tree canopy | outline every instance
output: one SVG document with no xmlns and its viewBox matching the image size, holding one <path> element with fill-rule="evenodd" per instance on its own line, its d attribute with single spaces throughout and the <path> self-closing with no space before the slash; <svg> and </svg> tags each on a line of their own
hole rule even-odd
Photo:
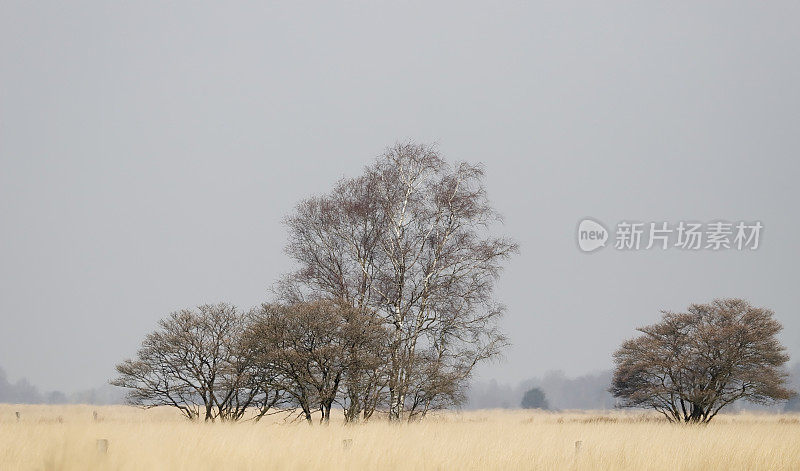
<svg viewBox="0 0 800 471">
<path fill-rule="evenodd" d="M 645 407 L 657 410 L 674 422 L 708 422 L 724 407 L 740 399 L 762 404 L 790 398 L 795 393 L 786 387 L 788 374 L 784 367 L 789 358 L 776 336 L 782 328 L 770 309 L 754 307 L 742 299 L 717 299 L 708 304 L 692 304 L 684 314 L 664 311 L 661 322 L 638 329 L 642 335 L 624 342 L 614 355 L 616 367 L 610 391 L 618 398 L 622 407 Z"/>
</svg>

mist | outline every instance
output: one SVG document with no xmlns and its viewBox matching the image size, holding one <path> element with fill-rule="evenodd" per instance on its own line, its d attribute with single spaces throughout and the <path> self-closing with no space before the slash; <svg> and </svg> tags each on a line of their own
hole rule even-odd
<svg viewBox="0 0 800 471">
<path fill-rule="evenodd" d="M 26 378 L 44 391 L 81 391 L 108 383 L 118 362 L 134 354 L 145 334 L 171 311 L 224 300 L 246 309 L 270 299 L 270 286 L 292 267 L 282 250 L 288 237 L 281 221 L 302 198 L 328 191 L 341 176 L 353 176 L 396 141 L 437 142 L 444 158 L 485 164 L 487 194 L 521 249 L 498 281 L 498 299 L 508 307 L 501 326 L 511 341 L 502 361 L 482 366 L 475 379 L 513 385 L 560 369 L 570 379 L 611 368 L 611 353 L 640 326 L 655 322 L 661 309 L 678 310 L 719 297 L 741 297 L 772 310 L 785 328 L 780 338 L 796 362 L 800 354 L 800 297 L 796 277 L 800 159 L 800 34 L 797 2 L 651 4 L 516 3 L 499 6 L 463 1 L 456 5 L 417 3 L 332 6 L 326 3 L 269 5 L 240 2 L 116 3 L 3 2 L 0 10 L 0 362 L 11 378 Z M 612 226 L 620 221 L 762 221 L 763 239 L 757 251 L 604 250 L 586 255 L 576 247 L 575 225 L 588 216 Z"/>
</svg>

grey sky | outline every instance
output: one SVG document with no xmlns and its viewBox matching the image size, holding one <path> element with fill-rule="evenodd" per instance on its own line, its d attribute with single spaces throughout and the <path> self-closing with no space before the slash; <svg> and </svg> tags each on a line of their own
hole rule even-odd
<svg viewBox="0 0 800 471">
<path fill-rule="evenodd" d="M 25 376 L 44 389 L 73 390 L 105 383 L 118 360 L 133 354 L 142 337 L 170 310 L 224 299 L 245 308 L 267 299 L 267 287 L 290 265 L 282 250 L 286 235 L 280 221 L 303 196 L 327 191 L 341 175 L 353 175 L 395 140 L 438 141 L 446 158 L 486 163 L 489 195 L 522 248 L 500 281 L 499 296 L 509 307 L 504 326 L 514 344 L 503 363 L 483 367 L 480 377 L 514 381 L 559 368 L 573 374 L 610 367 L 612 350 L 638 326 L 656 320 L 659 308 L 678 309 L 719 296 L 740 296 L 774 309 L 786 328 L 782 340 L 800 361 L 800 290 L 797 285 L 800 177 L 800 4 L 793 2 L 691 2 L 446 4 L 310 3 L 265 7 L 262 2 L 4 2 L 0 3 L 0 364 L 13 379 Z M 757 252 L 621 252 L 608 248 L 591 255 L 578 252 L 573 231 L 584 215 L 603 221 L 761 220 L 766 228 Z"/>
</svg>

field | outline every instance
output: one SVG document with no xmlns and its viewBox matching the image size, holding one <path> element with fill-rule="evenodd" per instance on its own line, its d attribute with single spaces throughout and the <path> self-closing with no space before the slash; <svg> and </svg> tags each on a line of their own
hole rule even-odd
<svg viewBox="0 0 800 471">
<path fill-rule="evenodd" d="M 683 426 L 666 423 L 651 414 L 614 412 L 592 413 L 555 413 L 516 411 L 445 412 L 427 418 L 420 423 L 393 425 L 380 420 L 348 427 L 337 421 L 328 426 L 310 425 L 273 416 L 259 423 L 190 423 L 168 408 L 142 410 L 130 407 L 0 405 L 0 470 L 181 470 L 420 469 L 454 470 L 473 469 L 612 469 L 617 470 L 800 469 L 800 417 L 795 415 L 722 415 L 707 426 Z M 98 451 L 98 439 L 108 440 L 107 452 Z"/>
</svg>

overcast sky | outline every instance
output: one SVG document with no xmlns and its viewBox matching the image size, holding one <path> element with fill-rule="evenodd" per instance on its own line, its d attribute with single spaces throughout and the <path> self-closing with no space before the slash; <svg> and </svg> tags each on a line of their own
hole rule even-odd
<svg viewBox="0 0 800 471">
<path fill-rule="evenodd" d="M 556 368 L 575 374 L 611 367 L 611 352 L 639 326 L 655 321 L 661 308 L 676 310 L 720 296 L 738 296 L 773 309 L 786 328 L 781 338 L 796 361 L 800 359 L 800 291 L 798 287 L 800 168 L 800 7 L 797 2 L 633 2 L 395 3 L 308 3 L 265 6 L 266 2 L 0 2 L 0 364 L 13 380 L 25 376 L 44 389 L 72 390 L 105 384 L 118 361 L 133 354 L 142 338 L 170 310 L 224 300 L 246 308 L 267 299 L 270 284 L 291 267 L 282 250 L 287 235 L 280 221 L 304 196 L 327 191 L 340 176 L 355 175 L 387 146 L 402 138 L 437 143 L 447 159 L 486 163 L 488 195 L 507 221 L 503 229 L 522 246 L 499 282 L 498 296 L 509 308 L 503 324 L 513 343 L 503 362 L 481 368 L 480 378 L 514 382 Z M 610 246 L 588 255 L 577 250 L 577 222 L 588 215 L 612 228 L 618 221 L 761 221 L 765 228 L 757 251 L 619 251 Z"/>
</svg>

